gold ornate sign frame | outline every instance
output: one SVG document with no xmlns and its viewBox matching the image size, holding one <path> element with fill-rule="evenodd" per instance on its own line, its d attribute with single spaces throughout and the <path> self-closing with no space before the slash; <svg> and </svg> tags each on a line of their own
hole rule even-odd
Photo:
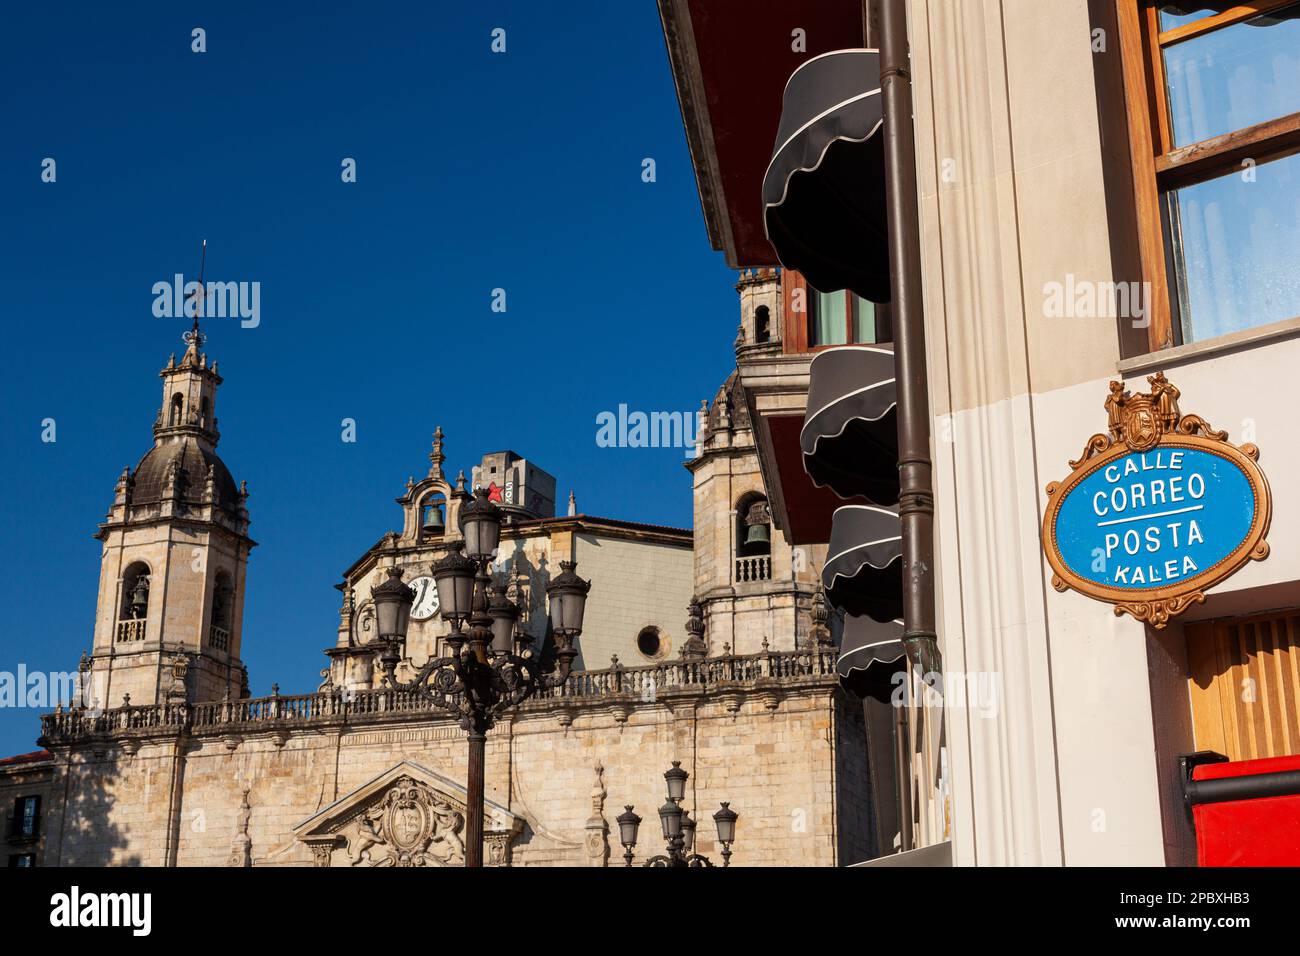
<svg viewBox="0 0 1300 956">
<path fill-rule="evenodd" d="M 1179 391 L 1159 372 L 1147 379 L 1152 392 L 1129 394 L 1120 382 L 1112 381 L 1105 404 L 1109 421 L 1108 432 L 1090 437 L 1080 458 L 1068 463 L 1073 472 L 1064 480 L 1047 485 L 1048 504 L 1043 518 L 1042 537 L 1044 552 L 1053 571 L 1052 586 L 1058 591 L 1071 590 L 1113 605 L 1116 616 L 1126 613 L 1161 630 L 1171 618 L 1206 599 L 1205 591 L 1232 575 L 1251 560 L 1265 560 L 1271 548 L 1265 539 L 1271 522 L 1271 489 L 1258 463 L 1259 449 L 1251 442 L 1236 446 L 1227 441 L 1227 432 L 1214 430 L 1200 415 L 1180 414 L 1178 406 Z M 1079 483 L 1117 459 L 1134 452 L 1179 448 L 1203 451 L 1227 460 L 1244 474 L 1254 495 L 1255 508 L 1248 534 L 1233 551 L 1213 565 L 1188 578 L 1172 584 L 1143 589 L 1108 587 L 1082 577 L 1065 566 L 1055 532 L 1057 518 L 1065 498 Z"/>
</svg>

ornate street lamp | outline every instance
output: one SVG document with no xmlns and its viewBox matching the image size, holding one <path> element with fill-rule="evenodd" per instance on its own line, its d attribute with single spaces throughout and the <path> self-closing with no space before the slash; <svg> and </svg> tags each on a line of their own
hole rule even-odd
<svg viewBox="0 0 1300 956">
<path fill-rule="evenodd" d="M 554 663 L 543 665 L 529 638 L 515 627 L 522 610 L 507 598 L 503 588 L 496 588 L 489 600 L 491 581 L 488 569 L 500 542 L 502 511 L 489 501 L 487 489 L 479 489 L 461 512 L 461 530 L 465 540 L 432 566 L 442 615 L 452 628 L 447 638 L 448 656 L 428 660 L 409 682 L 398 682 L 395 672 L 408 628 L 413 591 L 401 582 L 401 569 L 389 568 L 389 580 L 372 589 L 379 634 L 376 651 L 387 684 L 394 690 L 419 692 L 438 707 L 456 715 L 467 734 L 469 748 L 465 842 L 466 867 L 482 867 L 485 738 L 497 715 L 522 703 L 539 690 L 561 686 L 570 676 L 590 583 L 577 577 L 574 562 L 561 562 L 563 571 L 547 588 L 555 647 Z"/>
<path fill-rule="evenodd" d="M 715 865 L 707 858 L 694 852 L 696 823 L 681 806 L 689 773 L 680 768 L 680 761 L 672 761 L 672 767 L 664 774 L 669 797 L 659 811 L 662 833 L 667 846 L 667 853 L 651 857 L 644 865 L 649 867 L 672 868 L 711 868 Z M 633 805 L 625 805 L 625 812 L 616 818 L 626 866 L 631 868 L 641 819 L 635 812 Z M 723 802 L 720 810 L 713 814 L 718 834 L 718 842 L 722 844 L 723 868 L 728 867 L 735 837 L 735 827 L 738 814 L 729 808 L 729 803 Z"/>
</svg>

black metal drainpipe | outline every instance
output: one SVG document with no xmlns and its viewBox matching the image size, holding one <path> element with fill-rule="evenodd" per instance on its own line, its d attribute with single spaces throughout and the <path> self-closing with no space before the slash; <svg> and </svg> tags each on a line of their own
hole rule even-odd
<svg viewBox="0 0 1300 956">
<path fill-rule="evenodd" d="M 921 277 L 915 143 L 905 0 L 879 0 L 880 52 L 886 191 L 896 372 L 900 491 L 899 511 L 902 532 L 903 564 L 904 643 L 910 664 L 924 675 L 941 670 L 936 631 L 933 524 L 934 507 L 930 447 L 928 384 Z M 912 848 L 909 832 L 903 849 Z"/>
</svg>

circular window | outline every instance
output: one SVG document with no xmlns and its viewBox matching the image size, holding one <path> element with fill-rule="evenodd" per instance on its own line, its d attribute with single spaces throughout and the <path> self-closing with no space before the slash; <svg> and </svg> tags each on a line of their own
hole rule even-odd
<svg viewBox="0 0 1300 956">
<path fill-rule="evenodd" d="M 666 653 L 668 644 L 667 640 L 657 626 L 647 626 L 638 633 L 636 641 L 639 652 L 647 658 L 660 658 Z"/>
</svg>

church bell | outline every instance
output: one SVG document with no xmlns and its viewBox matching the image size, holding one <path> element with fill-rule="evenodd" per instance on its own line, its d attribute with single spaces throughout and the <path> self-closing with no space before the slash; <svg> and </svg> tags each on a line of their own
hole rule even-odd
<svg viewBox="0 0 1300 956">
<path fill-rule="evenodd" d="M 147 613 L 148 599 L 148 586 L 144 576 L 140 576 L 137 580 L 131 594 L 130 605 L 131 618 L 137 619 L 145 617 Z"/>
<path fill-rule="evenodd" d="M 749 546 L 759 544 L 766 545 L 770 545 L 769 526 L 766 524 L 752 524 L 748 526 L 744 545 Z"/>
<path fill-rule="evenodd" d="M 426 535 L 442 535 L 445 529 L 441 504 L 427 505 L 424 510 L 423 531 Z"/>
</svg>

